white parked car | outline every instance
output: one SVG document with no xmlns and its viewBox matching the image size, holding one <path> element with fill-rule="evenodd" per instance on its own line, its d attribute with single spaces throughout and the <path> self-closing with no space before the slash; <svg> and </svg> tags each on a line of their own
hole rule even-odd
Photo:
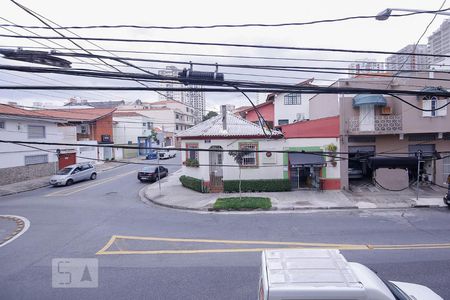
<svg viewBox="0 0 450 300">
<path fill-rule="evenodd" d="M 173 146 L 169 146 L 164 148 L 166 149 L 164 150 L 160 150 L 158 151 L 159 159 L 168 159 L 172 158 L 176 156 L 177 152 Z"/>
<path fill-rule="evenodd" d="M 70 165 L 58 171 L 55 175 L 50 178 L 50 184 L 54 186 L 63 185 L 70 185 L 76 182 L 89 179 L 92 180 L 96 179 L 97 175 L 96 169 L 94 165 L 90 163 L 80 163 L 78 164 Z"/>
<path fill-rule="evenodd" d="M 361 264 L 349 262 L 340 254 L 339 250 L 311 249 L 300 250 L 296 249 L 283 249 L 281 250 L 265 250 L 262 254 L 262 260 L 261 275 L 259 283 L 259 300 L 287 300 L 291 299 L 302 300 L 318 299 L 323 300 L 341 299 L 364 300 L 444 300 L 426 286 L 409 283 L 381 280 L 372 270 Z"/>
</svg>

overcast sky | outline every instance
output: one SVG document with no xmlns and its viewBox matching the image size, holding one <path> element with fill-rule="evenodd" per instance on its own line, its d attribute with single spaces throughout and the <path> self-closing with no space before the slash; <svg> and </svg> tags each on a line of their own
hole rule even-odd
<svg viewBox="0 0 450 300">
<path fill-rule="evenodd" d="M 257 23 L 274 23 L 301 22 L 361 15 L 374 15 L 388 7 L 430 10 L 438 10 L 443 0 L 413 1 L 332 1 L 241 1 L 103 1 L 81 0 L 75 1 L 17 0 L 26 6 L 61 25 L 74 25 L 127 24 L 167 26 Z M 105 37 L 239 43 L 269 45 L 396 51 L 407 45 L 416 43 L 433 16 L 429 14 L 408 17 L 394 18 L 381 22 L 374 19 L 348 21 L 337 23 L 274 28 L 243 28 L 172 30 L 114 29 L 76 30 L 77 34 L 86 37 Z M 265 56 L 281 58 L 335 59 L 349 60 L 370 58 L 384 61 L 386 56 L 366 54 L 352 55 L 347 54 L 215 47 L 189 46 L 160 44 L 142 44 L 107 42 L 94 42 L 106 49 L 230 55 Z M 75 96 L 90 100 L 134 100 L 138 98 L 149 102 L 158 100 L 158 94 L 151 92 L 100 92 L 0 91 L 0 102 L 15 101 L 28 105 L 36 101 L 60 104 Z M 314 76 L 316 84 L 325 85 L 336 79 L 345 75 L 275 72 L 222 68 L 226 79 L 295 83 Z M 300 66 L 334 66 L 347 67 L 349 63 L 343 63 L 296 61 L 220 58 L 147 54 L 118 54 L 124 56 L 183 61 L 251 64 L 293 65 Z M 43 75 L 47 78 L 29 74 L 0 71 L 0 84 L 46 84 L 107 85 L 112 84 L 123 85 L 127 83 L 87 78 L 76 78 L 58 75 Z M 8 0 L 2 0 L 0 4 L 0 16 L 12 22 L 24 25 L 41 25 L 38 21 Z M 207 108 L 216 108 L 221 104 L 247 105 L 246 100 L 239 94 L 212 94 L 206 94 Z M 40 46 L 36 42 L 20 39 L 0 38 L 0 47 L 11 46 Z M 440 26 L 445 17 L 438 16 L 421 42 L 426 44 L 428 36 Z M 166 64 L 148 63 L 139 63 L 139 66 L 150 67 L 155 72 Z M 85 59 L 83 64 L 73 64 L 77 68 L 97 68 L 85 62 L 93 62 Z M 38 34 L 52 36 L 57 35 L 50 30 L 32 30 Z M 79 42 L 84 48 L 97 49 L 94 45 L 84 42 Z M 75 48 L 70 42 L 56 41 L 63 46 Z M 40 41 L 52 48 L 61 47 L 48 41 Z M 18 64 L 13 61 L 0 59 L 0 64 Z M 10 28 L 20 34 L 32 34 L 20 29 Z M 246 73 L 260 76 L 238 75 L 228 73 Z M 12 34 L 4 29 L 0 28 L 1 34 Z M 194 65 L 197 70 L 214 70 L 198 67 Z M 264 95 L 260 95 L 259 101 L 264 101 Z M 0 24 L 8 23 L 0 18 Z M 133 69 L 120 68 L 125 72 Z M 59 80 L 65 83 L 53 81 L 48 78 Z M 135 87 L 134 81 L 127 84 Z M 173 64 L 181 69 L 185 66 Z M 257 95 L 250 95 L 255 101 Z M 443 7 L 450 7 L 450 2 Z"/>
</svg>

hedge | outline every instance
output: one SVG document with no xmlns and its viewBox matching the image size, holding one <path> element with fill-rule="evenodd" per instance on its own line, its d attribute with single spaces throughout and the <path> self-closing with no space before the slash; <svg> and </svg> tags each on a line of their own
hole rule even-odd
<svg viewBox="0 0 450 300">
<path fill-rule="evenodd" d="M 265 179 L 261 180 L 241 180 L 241 188 L 242 192 L 270 192 L 291 191 L 291 184 L 289 179 Z M 239 180 L 224 180 L 224 192 L 239 192 Z"/>
<path fill-rule="evenodd" d="M 193 177 L 182 175 L 179 179 L 183 186 L 190 189 L 203 193 L 207 192 L 205 188 L 203 186 L 203 181 L 199 179 Z"/>
<path fill-rule="evenodd" d="M 228 198 L 218 198 L 214 204 L 213 209 L 216 210 L 242 210 L 263 209 L 267 210 L 272 207 L 270 198 L 264 197 L 230 197 Z"/>
</svg>

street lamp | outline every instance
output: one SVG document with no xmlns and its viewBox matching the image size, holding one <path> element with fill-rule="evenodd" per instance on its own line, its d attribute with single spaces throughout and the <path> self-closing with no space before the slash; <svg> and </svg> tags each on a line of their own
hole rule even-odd
<svg viewBox="0 0 450 300">
<path fill-rule="evenodd" d="M 441 15 L 445 15 L 450 16 L 450 12 L 441 12 L 421 10 L 413 9 L 393 8 L 387 8 L 376 15 L 376 20 L 383 21 L 388 19 L 391 15 L 393 11 L 407 12 L 422 13 L 437 14 Z"/>
<path fill-rule="evenodd" d="M 71 62 L 67 60 L 54 56 L 52 52 L 26 50 L 21 49 L 23 48 L 19 48 L 14 50 L 10 49 L 0 49 L 0 54 L 2 54 L 4 58 L 9 59 L 25 62 L 42 64 L 56 67 L 67 68 L 71 68 Z"/>
</svg>

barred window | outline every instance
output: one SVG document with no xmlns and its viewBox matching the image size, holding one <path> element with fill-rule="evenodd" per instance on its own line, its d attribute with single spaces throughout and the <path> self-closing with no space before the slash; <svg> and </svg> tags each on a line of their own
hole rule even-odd
<svg viewBox="0 0 450 300">
<path fill-rule="evenodd" d="M 244 157 L 243 155 L 242 166 L 256 166 L 258 165 L 257 152 L 252 152 L 248 154 L 247 153 Z M 240 146 L 240 150 L 246 150 L 244 149 L 251 150 L 258 150 L 258 144 L 256 143 L 242 143 L 238 146 Z"/>
<path fill-rule="evenodd" d="M 45 126 L 32 125 L 28 125 L 28 138 L 31 139 L 37 139 L 44 138 L 46 137 Z"/>
<path fill-rule="evenodd" d="M 286 94 L 284 97 L 284 104 L 287 105 L 301 105 L 301 94 Z"/>
<path fill-rule="evenodd" d="M 43 164 L 48 163 L 48 155 L 46 154 L 42 155 L 35 155 L 25 156 L 25 165 Z"/>
</svg>

